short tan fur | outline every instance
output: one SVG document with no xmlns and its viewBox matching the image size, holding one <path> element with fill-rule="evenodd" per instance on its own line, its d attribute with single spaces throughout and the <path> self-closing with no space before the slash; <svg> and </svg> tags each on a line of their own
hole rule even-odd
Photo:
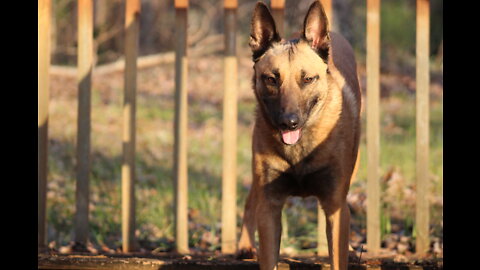
<svg viewBox="0 0 480 270">
<path fill-rule="evenodd" d="M 329 31 L 327 18 L 320 2 L 315 0 L 310 7 L 305 19 L 301 37 L 295 40 L 283 41 L 276 30 L 274 21 L 267 7 L 262 3 L 257 3 L 252 20 L 250 45 L 253 55 L 254 65 L 253 88 L 258 103 L 253 134 L 252 159 L 253 183 L 246 203 L 242 229 L 239 245 L 239 257 L 253 257 L 256 252 L 254 240 L 255 230 L 258 229 L 259 239 L 258 259 L 261 269 L 277 269 L 281 231 L 281 211 L 284 203 L 288 196 L 314 196 L 318 198 L 327 218 L 326 227 L 330 259 L 334 270 L 346 270 L 348 261 L 348 247 L 350 216 L 346 198 L 350 183 L 356 171 L 360 132 L 360 120 L 361 96 L 353 50 L 346 40 L 338 34 Z"/>
</svg>

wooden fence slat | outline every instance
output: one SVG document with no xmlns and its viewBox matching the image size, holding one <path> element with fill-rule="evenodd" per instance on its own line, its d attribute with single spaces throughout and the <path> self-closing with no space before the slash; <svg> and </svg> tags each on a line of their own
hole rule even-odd
<svg viewBox="0 0 480 270">
<path fill-rule="evenodd" d="M 366 108 L 367 120 L 367 166 L 367 244 L 368 252 L 374 254 L 380 250 L 380 194 L 379 171 L 380 134 L 379 123 L 379 99 L 380 95 L 379 88 L 380 62 L 380 0 L 367 0 L 367 94 L 367 104 Z"/>
<path fill-rule="evenodd" d="M 176 11 L 175 22 L 176 27 L 175 34 L 176 49 L 175 52 L 175 108 L 174 131 L 174 173 L 175 195 L 175 230 L 176 252 L 183 254 L 189 253 L 188 242 L 188 177 L 187 148 L 188 113 L 187 90 L 187 74 L 188 70 L 187 47 L 187 41 L 188 1 L 175 0 Z"/>
<path fill-rule="evenodd" d="M 236 9 L 238 6 L 238 0 L 224 0 L 224 9 Z"/>
<path fill-rule="evenodd" d="M 318 229 L 317 227 L 318 232 L 317 241 L 318 241 L 317 248 L 317 256 L 328 256 L 328 242 L 326 232 L 326 217 L 323 209 L 318 205 L 317 219 Z M 332 0 L 320 0 L 321 3 L 327 16 L 328 21 L 330 25 L 331 30 L 332 18 Z"/>
<path fill-rule="evenodd" d="M 332 29 L 331 24 L 332 26 L 333 21 L 332 20 L 332 0 L 320 0 L 320 2 L 321 2 L 328 19 L 328 20 L 330 24 L 330 29 Z"/>
<path fill-rule="evenodd" d="M 328 247 L 328 243 L 326 231 L 326 216 L 324 211 L 318 203 L 317 222 L 318 226 L 317 231 L 318 229 L 317 243 L 318 241 L 317 248 L 317 255 L 320 256 L 328 256 L 329 254 Z"/>
<path fill-rule="evenodd" d="M 284 36 L 284 12 L 285 0 L 272 0 L 271 3 L 271 12 L 274 19 L 277 31 L 282 38 L 286 38 Z"/>
<path fill-rule="evenodd" d="M 236 209 L 237 165 L 237 96 L 238 74 L 236 51 L 236 37 L 237 1 L 225 0 L 224 4 L 225 39 L 224 72 L 223 122 L 223 133 L 222 188 L 222 253 L 231 254 L 236 251 Z"/>
<path fill-rule="evenodd" d="M 88 240 L 89 206 L 89 183 L 90 161 L 91 105 L 91 78 L 93 63 L 93 0 L 78 0 L 78 48 L 77 61 L 78 71 L 77 76 L 79 93 L 78 94 L 78 109 L 77 132 L 77 170 L 76 193 L 76 209 L 74 226 L 75 238 L 75 242 L 82 245 L 86 244 Z"/>
<path fill-rule="evenodd" d="M 50 48 L 50 25 L 52 4 L 50 0 L 40 0 L 38 3 L 38 86 L 38 161 L 37 159 L 38 176 L 38 248 L 42 249 L 46 247 L 46 203 L 47 181 L 48 141 L 49 91 Z"/>
<path fill-rule="evenodd" d="M 187 9 L 189 5 L 189 1 L 187 0 L 175 0 L 174 3 L 175 8 Z"/>
<path fill-rule="evenodd" d="M 271 8 L 274 9 L 283 9 L 285 5 L 285 0 L 271 0 Z"/>
<path fill-rule="evenodd" d="M 124 86 L 123 123 L 123 151 L 122 174 L 122 248 L 125 253 L 136 250 L 135 239 L 135 163 L 136 123 L 136 96 L 137 58 L 139 34 L 140 5 L 140 0 L 126 0 L 125 23 L 125 63 Z"/>
<path fill-rule="evenodd" d="M 430 80 L 429 71 L 429 39 L 430 35 L 429 26 L 430 13 L 429 6 L 429 0 L 417 0 L 416 33 L 416 175 L 417 179 L 416 216 L 416 251 L 417 255 L 425 255 L 429 248 L 429 207 L 428 198 L 429 176 L 429 84 Z"/>
</svg>

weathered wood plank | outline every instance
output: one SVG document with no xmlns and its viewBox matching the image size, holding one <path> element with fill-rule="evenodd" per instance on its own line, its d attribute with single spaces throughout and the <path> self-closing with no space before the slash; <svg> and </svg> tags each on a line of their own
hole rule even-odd
<svg viewBox="0 0 480 270">
<path fill-rule="evenodd" d="M 271 0 L 271 8 L 274 9 L 283 9 L 285 5 L 285 0 Z"/>
<path fill-rule="evenodd" d="M 188 242 L 188 179 L 187 142 L 188 120 L 187 83 L 188 74 L 187 43 L 187 37 L 188 1 L 175 1 L 176 10 L 175 23 L 176 27 L 175 34 L 176 45 L 175 58 L 175 108 L 174 131 L 174 172 L 175 194 L 175 231 L 176 251 L 179 253 L 189 253 Z"/>
<path fill-rule="evenodd" d="M 129 252 L 135 250 L 135 180 L 135 167 L 136 119 L 136 94 L 137 62 L 139 32 L 140 4 L 140 0 L 126 0 L 125 23 L 125 63 L 124 86 L 123 121 L 123 137 L 122 169 L 122 248 L 124 252 Z"/>
<path fill-rule="evenodd" d="M 218 270 L 237 270 L 258 269 L 258 263 L 255 261 L 246 261 L 236 260 L 231 257 L 224 257 L 210 256 L 198 257 L 194 256 L 190 259 L 184 259 L 177 257 L 158 257 L 154 256 L 144 257 L 137 257 L 116 255 L 108 256 L 101 255 L 95 256 L 68 256 L 62 255 L 58 256 L 38 255 L 38 269 L 124 269 L 141 270 L 154 269 L 163 270 L 168 269 L 203 270 L 209 269 Z M 412 262 L 408 263 L 396 263 L 391 260 L 373 259 L 362 263 L 350 262 L 348 266 L 348 270 L 420 270 L 424 269 L 435 270 L 443 270 L 443 259 L 438 259 L 424 262 L 417 265 Z M 313 269 L 324 270 L 331 269 L 331 265 L 322 260 L 315 258 L 299 258 L 295 259 L 281 258 L 277 269 Z"/>
<path fill-rule="evenodd" d="M 189 5 L 189 1 L 187 0 L 175 0 L 174 3 L 175 8 L 178 8 L 187 9 Z"/>
<path fill-rule="evenodd" d="M 366 104 L 367 124 L 366 130 L 367 132 L 367 185 L 367 251 L 374 254 L 380 249 L 380 194 L 379 171 L 380 138 L 379 117 L 379 100 L 380 94 L 379 90 L 380 64 L 380 0 L 367 0 L 367 68 L 367 87 L 366 92 L 367 100 Z"/>
<path fill-rule="evenodd" d="M 277 31 L 282 38 L 285 38 L 284 33 L 284 14 L 285 0 L 272 0 L 271 3 L 271 12 L 275 22 Z"/>
<path fill-rule="evenodd" d="M 49 81 L 50 59 L 50 38 L 51 12 L 52 5 L 51 0 L 40 0 L 38 3 L 38 86 L 38 158 L 37 162 L 38 174 L 38 248 L 43 249 L 46 245 L 46 203 L 47 181 L 48 142 L 48 129 L 49 107 L 49 91 L 50 85 Z"/>
<path fill-rule="evenodd" d="M 320 2 L 321 2 L 328 19 L 329 23 L 330 21 L 330 26 L 332 23 L 332 0 L 320 0 Z M 330 28 L 331 30 L 331 27 Z"/>
<path fill-rule="evenodd" d="M 429 176 L 429 88 L 430 84 L 429 63 L 429 48 L 430 26 L 429 21 L 430 19 L 429 0 L 417 0 L 416 33 L 416 173 L 417 181 L 416 188 L 417 193 L 416 200 L 416 251 L 417 255 L 425 255 L 429 248 L 429 205 L 428 198 Z"/>
<path fill-rule="evenodd" d="M 76 169 L 76 175 L 77 179 L 76 184 L 76 198 L 75 196 L 76 207 L 74 227 L 74 236 L 75 242 L 81 245 L 86 245 L 88 240 L 89 222 L 89 192 L 90 170 L 90 146 L 91 124 L 91 81 L 93 65 L 93 0 L 78 0 L 78 31 L 77 76 L 79 93 L 78 94 L 78 107 L 76 160 L 77 164 Z"/>
<path fill-rule="evenodd" d="M 130 269 L 134 270 L 161 269 L 165 269 L 161 267 L 167 264 L 163 261 L 154 259 L 138 258 L 108 258 L 104 256 L 79 256 L 75 257 L 71 256 L 67 257 L 63 255 L 58 257 L 45 257 L 39 258 L 38 265 L 38 269 L 76 269 L 80 270 L 85 269 Z"/>
<path fill-rule="evenodd" d="M 227 9 L 236 9 L 238 6 L 238 0 L 224 0 L 224 8 Z"/>
<path fill-rule="evenodd" d="M 327 256 L 329 255 L 328 246 L 328 242 L 326 232 L 326 216 L 324 211 L 321 207 L 319 203 L 318 205 L 317 216 L 318 221 L 317 222 L 318 226 L 317 231 L 318 229 L 318 234 L 317 255 L 319 256 Z"/>
<path fill-rule="evenodd" d="M 236 251 L 237 237 L 236 223 L 237 179 L 237 111 L 238 66 L 236 54 L 236 24 L 237 14 L 236 3 L 231 3 L 235 1 L 226 0 L 224 13 L 225 31 L 224 79 L 223 118 L 223 133 L 222 188 L 222 233 L 221 237 L 222 241 L 222 253 L 227 254 L 231 254 Z"/>
<path fill-rule="evenodd" d="M 318 241 L 317 254 L 320 256 L 328 256 L 328 242 L 326 232 L 326 217 L 323 209 L 322 209 L 319 204 L 317 215 L 318 215 Z M 331 29 L 332 19 L 332 0 L 320 0 L 321 3 L 327 16 L 328 21 L 330 25 L 330 29 Z"/>
</svg>

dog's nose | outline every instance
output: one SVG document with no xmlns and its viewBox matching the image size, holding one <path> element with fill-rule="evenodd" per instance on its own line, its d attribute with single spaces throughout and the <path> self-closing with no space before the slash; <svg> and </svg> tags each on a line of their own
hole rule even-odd
<svg viewBox="0 0 480 270">
<path fill-rule="evenodd" d="M 282 118 L 282 126 L 287 129 L 293 130 L 297 128 L 299 123 L 299 118 L 297 114 L 293 113 L 288 113 L 290 114 L 284 114 Z"/>
</svg>

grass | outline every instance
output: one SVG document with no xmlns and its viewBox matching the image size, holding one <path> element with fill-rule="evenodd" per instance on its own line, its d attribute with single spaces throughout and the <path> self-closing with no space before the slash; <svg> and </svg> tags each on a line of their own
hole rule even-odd
<svg viewBox="0 0 480 270">
<path fill-rule="evenodd" d="M 381 111 L 380 156 L 380 166 L 383 173 L 393 165 L 398 166 L 402 174 L 408 179 L 408 183 L 413 183 L 415 178 L 415 147 L 416 143 L 415 114 L 415 96 L 409 96 L 400 94 L 389 98 L 382 101 L 380 111 Z M 430 170 L 433 177 L 443 178 L 442 154 L 443 144 L 443 105 L 437 100 L 432 100 L 430 107 Z M 366 162 L 362 162 L 358 175 L 358 179 L 366 179 Z M 362 160 L 366 160 L 366 141 L 364 135 L 362 138 L 361 150 Z M 365 130 L 366 125 L 365 118 L 362 118 L 362 124 Z"/>
<path fill-rule="evenodd" d="M 136 159 L 137 237 L 147 247 L 152 249 L 171 250 L 173 238 L 173 187 L 172 171 L 173 143 L 173 118 L 174 114 L 171 66 L 140 72 L 137 102 L 137 150 Z M 193 79 L 192 85 L 202 85 L 194 81 L 211 74 L 211 87 L 202 91 L 189 90 L 189 121 L 188 138 L 190 247 L 206 250 L 219 250 L 221 202 L 222 134 L 222 111 L 220 86 L 216 86 L 215 82 L 221 81 L 222 72 L 214 73 L 205 65 Z M 116 249 L 121 245 L 121 144 L 122 87 L 109 82 L 121 81 L 121 77 L 105 78 L 109 86 L 95 84 L 92 93 L 92 139 L 90 230 L 92 243 Z M 65 85 L 53 83 L 52 97 L 50 104 L 48 197 L 47 205 L 48 241 L 54 241 L 59 245 L 66 245 L 72 238 L 75 195 L 76 94 L 72 90 L 65 94 L 59 94 Z M 381 176 L 394 166 L 409 185 L 415 184 L 415 95 L 398 93 L 381 100 L 381 154 L 380 158 Z M 251 136 L 255 103 L 249 84 L 243 83 L 239 89 L 238 120 L 238 169 L 237 226 L 239 234 L 244 204 L 251 181 Z M 288 230 L 284 245 L 300 252 L 314 250 L 317 234 L 316 202 L 310 198 L 305 199 L 291 198 L 284 210 Z M 442 131 L 443 109 L 441 99 L 434 97 L 431 102 L 430 167 L 433 183 L 431 193 L 437 197 L 443 193 Z M 366 162 L 365 137 L 362 136 L 361 147 L 362 163 L 354 186 L 363 189 L 366 181 Z M 432 209 L 432 224 L 438 227 L 442 219 L 443 206 L 434 205 Z M 399 199 L 398 204 L 402 218 L 411 223 L 411 210 Z M 251 66 L 240 69 L 240 80 L 250 81 Z M 157 79 L 153 74 L 167 77 L 150 86 L 152 78 Z M 364 223 L 365 216 L 353 216 L 359 223 Z M 388 215 L 383 230 L 388 231 Z M 197 63 L 192 60 L 190 66 Z"/>
</svg>

